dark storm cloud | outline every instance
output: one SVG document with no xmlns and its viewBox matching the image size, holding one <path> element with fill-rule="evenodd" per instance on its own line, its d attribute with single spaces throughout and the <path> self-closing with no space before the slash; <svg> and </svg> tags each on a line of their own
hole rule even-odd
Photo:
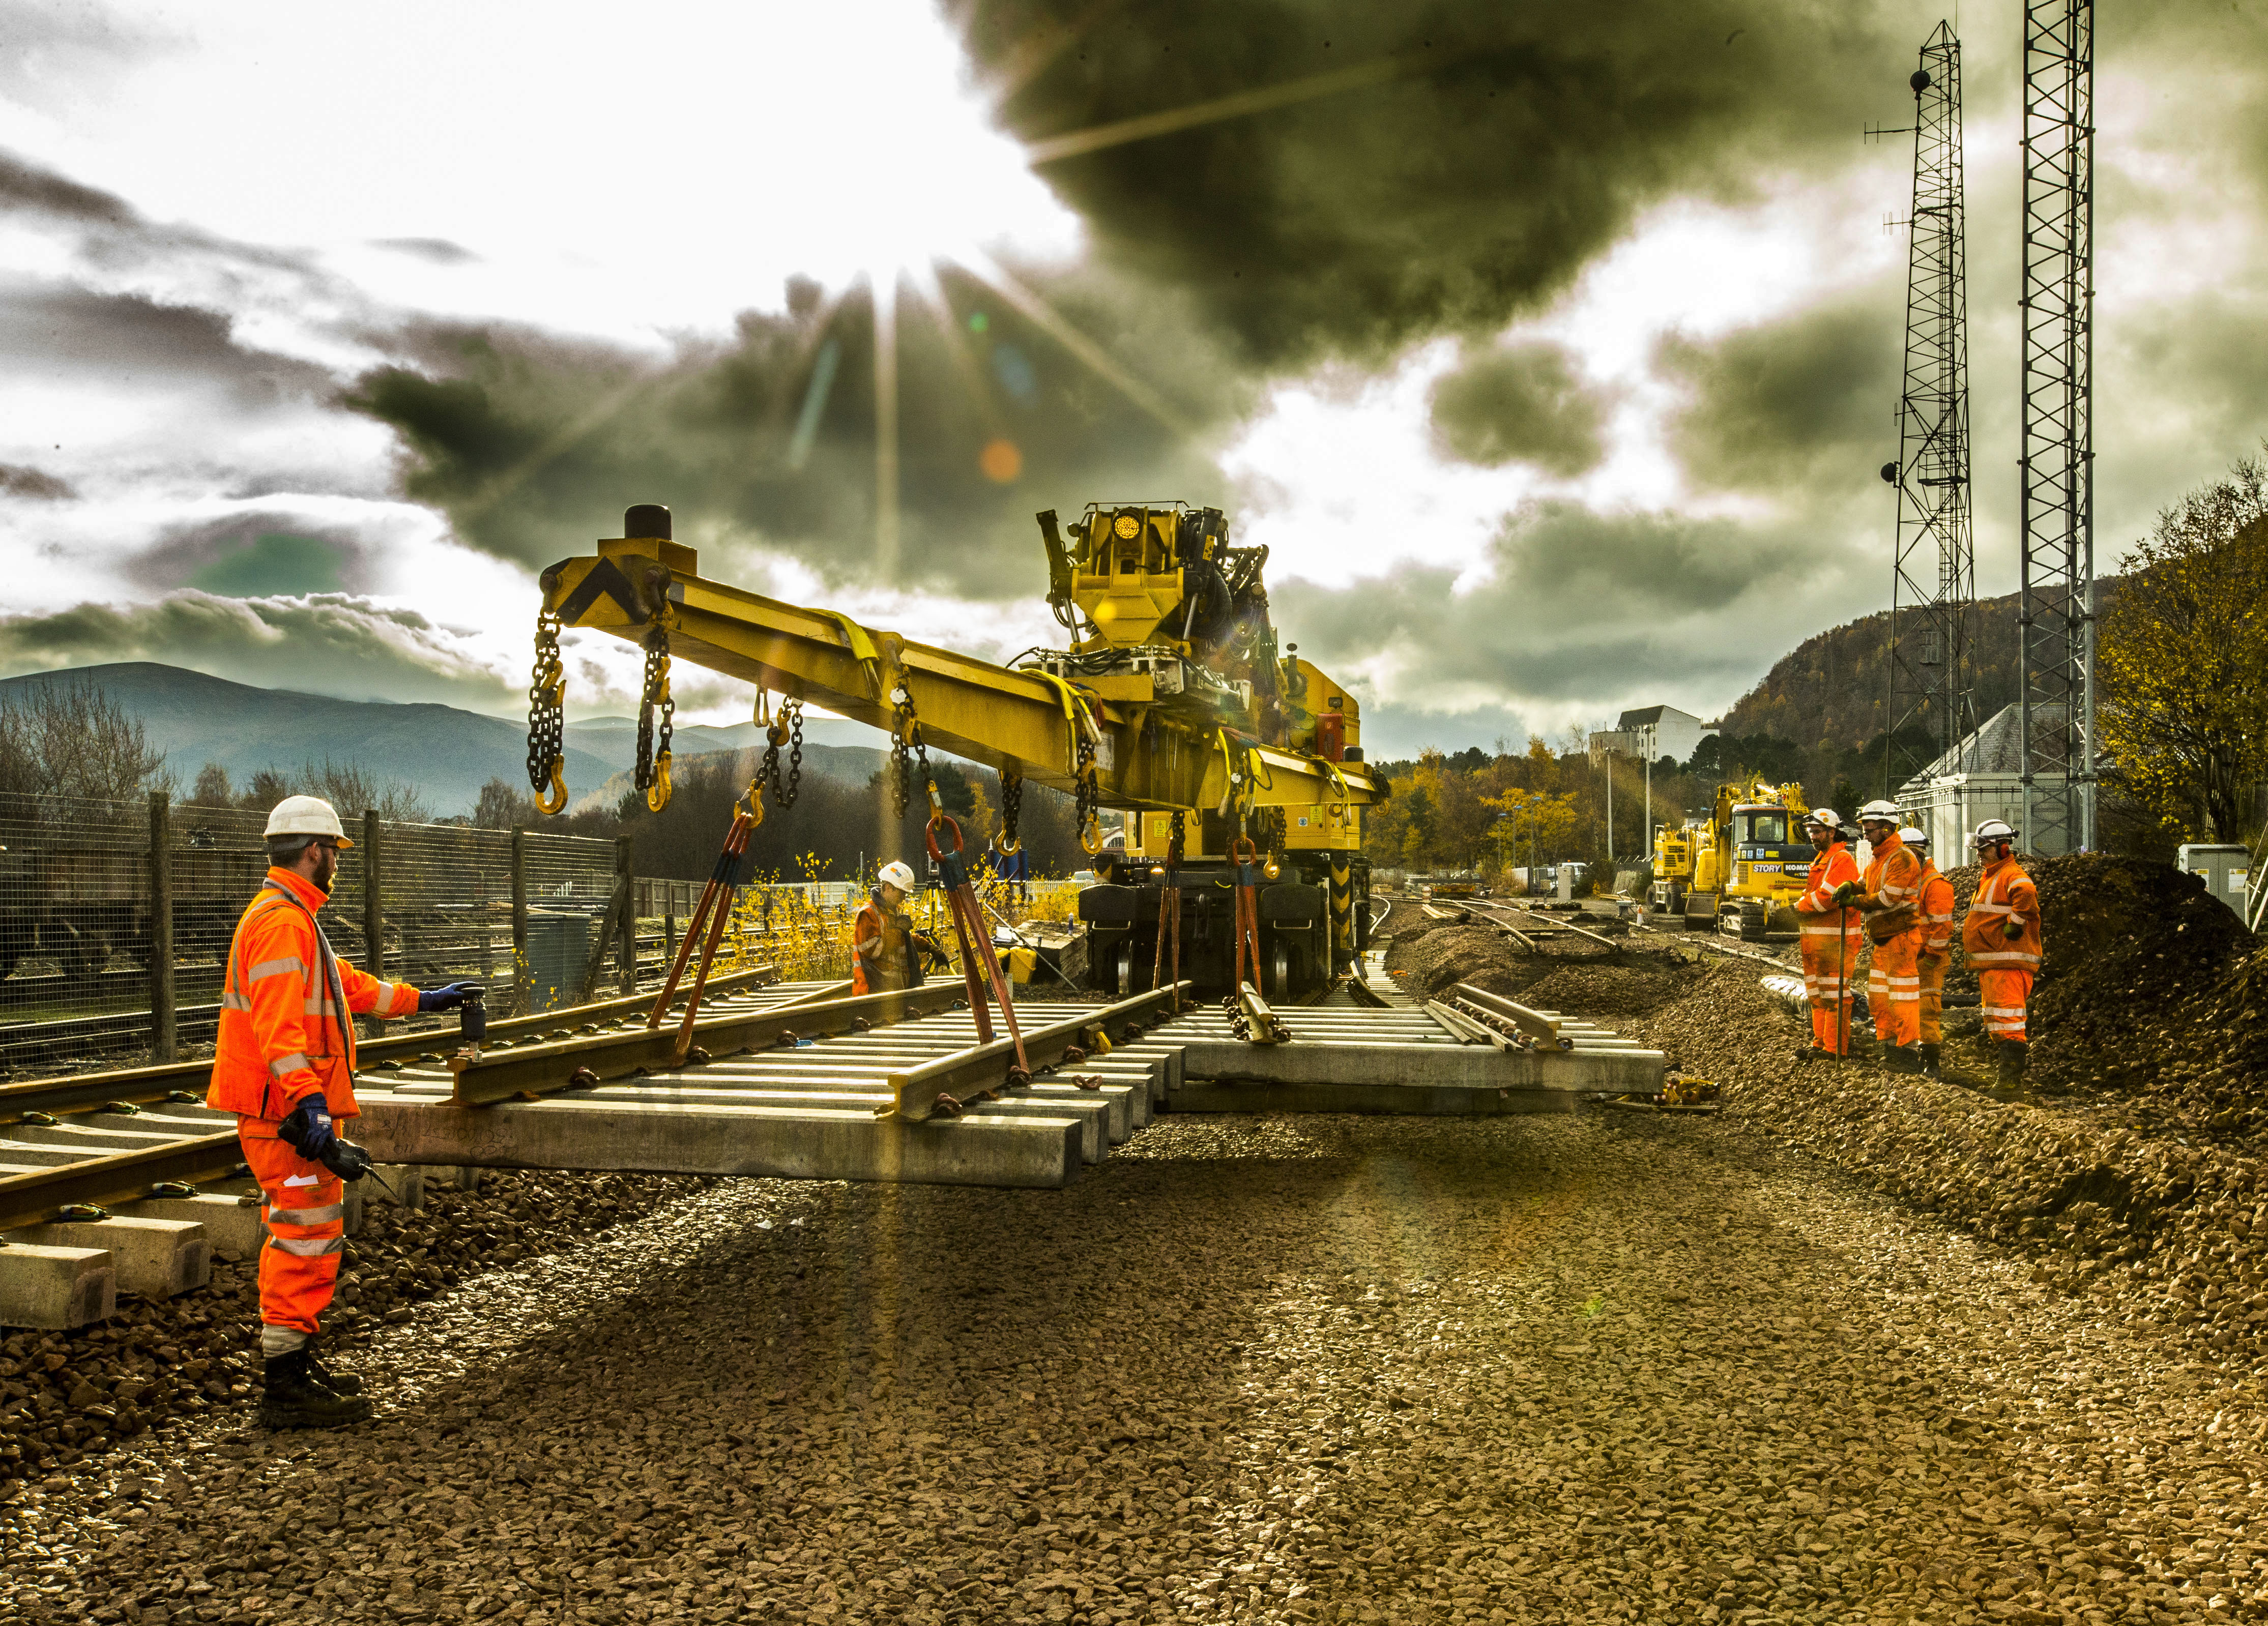
<svg viewBox="0 0 2268 1626">
<path fill-rule="evenodd" d="M 250 406 L 286 395 L 328 395 L 336 386 L 329 372 L 311 364 L 242 346 L 233 338 L 232 316 L 200 306 L 161 303 L 141 295 L 100 293 L 65 284 L 0 285 L 0 357 L 8 358 L 18 376 L 93 379 L 130 386 L 152 376 L 190 377 L 225 385 Z"/>
<path fill-rule="evenodd" d="M 524 564 L 543 565 L 614 533 L 626 504 L 655 500 L 673 506 L 681 536 L 761 542 L 789 552 L 835 581 L 874 580 L 876 402 L 872 302 L 862 291 L 829 308 L 809 284 L 798 285 L 786 314 L 744 313 L 731 342 L 688 342 L 666 364 L 520 329 L 416 329 L 401 339 L 416 364 L 379 369 L 360 379 L 347 401 L 398 430 L 409 454 L 403 479 L 409 496 L 443 507 L 470 545 Z M 1033 595 L 1044 578 L 1034 511 L 1079 508 L 1091 500 L 1178 495 L 1200 503 L 1223 500 L 1222 477 L 1186 434 L 1189 424 L 1227 423 L 1253 401 L 1253 387 L 1197 343 L 1173 296 L 1084 274 L 1054 279 L 1041 291 L 1052 307 L 1134 378 L 1169 397 L 1177 426 L 1169 427 L 972 276 L 946 269 L 939 276 L 949 313 L 942 320 L 909 288 L 897 305 L 902 542 L 894 584 L 995 600 Z M 1002 440 L 1016 448 L 1012 478 L 980 462 L 986 446 Z"/>
<path fill-rule="evenodd" d="M 0 464 L 0 495 L 38 501 L 68 500 L 77 497 L 77 490 L 66 482 L 37 468 L 19 465 Z"/>
<path fill-rule="evenodd" d="M 1358 663 L 1385 658 L 1418 667 L 1418 679 L 1385 700 L 1411 708 L 1432 688 L 1450 695 L 1493 694 L 1507 703 L 1590 703 L 1652 684 L 1675 684 L 1680 693 L 1749 672 L 1755 658 L 1749 637 L 1724 633 L 1749 612 L 1796 602 L 1819 573 L 1797 536 L 1717 521 L 1644 514 L 1608 515 L 1565 503 L 1538 504 L 1507 518 L 1491 546 L 1484 579 L 1460 592 L 1456 570 L 1413 563 L 1340 588 L 1291 580 L 1270 589 L 1277 619 L 1326 670 L 1344 673 Z"/>
<path fill-rule="evenodd" d="M 140 217 L 124 201 L 112 194 L 85 186 L 0 151 L 0 213 L 35 214 L 79 224 L 130 229 L 142 224 Z"/>
<path fill-rule="evenodd" d="M 1443 331 L 1490 332 L 1557 291 L 1648 202 L 1676 192 L 1743 197 L 1764 174 L 1842 158 L 1852 130 L 1853 91 L 1872 88 L 1913 48 L 1870 8 L 1794 0 L 1570 6 L 1534 0 L 1379 5 L 1373 0 L 1153 0 L 1141 6 L 1096 7 L 1093 0 L 974 0 L 963 29 L 980 67 L 1011 84 L 1001 120 L 1020 139 L 1074 148 L 1040 172 L 1087 221 L 1109 262 L 1184 291 L 1262 367 L 1293 367 L 1327 355 L 1379 359 L 1411 339 Z M 1304 81 L 1344 87 L 1364 64 L 1387 65 L 1380 80 L 1086 152 L 1065 136 Z M 1043 38 L 1071 39 L 1019 85 L 1013 79 Z"/>
<path fill-rule="evenodd" d="M 111 662 L 146 660 L 188 667 L 247 683 L 358 698 L 379 695 L 400 702 L 436 701 L 478 709 L 510 710 L 518 693 L 506 680 L 468 653 L 453 635 L 413 612 L 379 606 L 342 595 L 320 595 L 306 600 L 246 600 L 192 592 L 174 592 L 153 603 L 119 607 L 90 603 L 47 614 L 0 616 L 0 675 Z"/>
<path fill-rule="evenodd" d="M 1431 422 L 1436 447 L 1448 456 L 1484 467 L 1524 460 L 1561 475 L 1579 475 L 1602 459 L 1607 401 L 1577 378 L 1571 356 L 1558 345 L 1531 342 L 1510 346 L 1479 349 L 1464 357 L 1457 369 L 1437 380 L 1431 393 Z"/>
<path fill-rule="evenodd" d="M 1903 386 L 1904 298 L 1902 287 L 1884 282 L 1823 305 L 1704 342 L 1676 336 L 1659 346 L 1655 367 L 1691 392 L 1670 426 L 1671 445 L 1690 479 L 1703 489 L 1801 494 L 1807 487 L 1858 488 L 1899 454 L 1896 411 Z"/>
<path fill-rule="evenodd" d="M 373 239 L 370 246 L 439 264 L 455 265 L 477 261 L 481 256 L 448 239 L 427 237 Z"/>
<path fill-rule="evenodd" d="M 241 513 L 167 527 L 158 541 L 132 558 L 131 578 L 164 589 L 195 587 L 219 595 L 252 598 L 316 594 L 365 589 L 372 585 L 372 550 L 365 538 L 350 529 L 311 522 L 290 509 Z"/>
</svg>

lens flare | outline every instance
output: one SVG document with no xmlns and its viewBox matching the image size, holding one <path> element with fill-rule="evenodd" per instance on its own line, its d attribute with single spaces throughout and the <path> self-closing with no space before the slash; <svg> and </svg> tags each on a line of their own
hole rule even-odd
<svg viewBox="0 0 2268 1626">
<path fill-rule="evenodd" d="M 1012 442 L 1004 438 L 993 438 L 984 445 L 978 459 L 980 469 L 987 478 L 997 483 L 1005 484 L 1013 482 L 1021 474 L 1023 460 L 1020 448 Z"/>
</svg>

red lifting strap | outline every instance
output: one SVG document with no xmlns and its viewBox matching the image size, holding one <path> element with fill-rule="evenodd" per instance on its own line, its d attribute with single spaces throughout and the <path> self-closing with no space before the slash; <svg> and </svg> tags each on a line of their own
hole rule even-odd
<svg viewBox="0 0 2268 1626">
<path fill-rule="evenodd" d="M 924 841 L 929 856 L 937 862 L 951 910 L 969 1004 L 981 1043 L 990 1043 L 994 1036 L 986 1004 L 986 989 L 997 1002 L 1014 1043 L 1016 1071 L 1027 1078 L 1030 1071 L 1013 1004 L 982 916 L 966 862 L 962 833 L 956 820 L 943 813 L 933 813 L 924 829 Z M 950 830 L 954 845 L 949 851 L 940 849 L 937 832 L 941 824 Z M 981 962 L 985 974 L 981 979 L 977 968 Z"/>
<path fill-rule="evenodd" d="M 1231 842 L 1230 856 L 1237 866 L 1238 878 L 1234 894 L 1235 978 L 1238 988 L 1248 982 L 1257 991 L 1260 988 L 1260 958 L 1257 942 L 1257 908 L 1258 853 L 1249 836 L 1240 835 Z"/>
<path fill-rule="evenodd" d="M 732 895 L 736 887 L 738 862 L 745 852 L 756 822 L 750 815 L 736 809 L 718 857 L 681 941 L 672 968 L 648 1019 L 648 1029 L 658 1029 L 677 990 L 696 941 L 702 942 L 703 951 L 679 1032 L 675 1051 L 681 1058 L 690 1053 L 691 1032 L 705 983 L 731 911 Z"/>
</svg>

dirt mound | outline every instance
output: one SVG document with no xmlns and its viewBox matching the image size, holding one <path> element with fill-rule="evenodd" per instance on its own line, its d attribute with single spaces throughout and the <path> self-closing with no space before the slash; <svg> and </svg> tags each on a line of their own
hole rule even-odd
<svg viewBox="0 0 2268 1626">
<path fill-rule="evenodd" d="M 1461 980 L 1493 992 L 1513 995 L 1547 974 L 1554 966 L 1549 960 L 1525 954 L 1492 927 L 1447 922 L 1429 922 L 1430 930 L 1410 936 L 1397 936 L 1387 956 L 1386 969 L 1412 998 L 1432 999 Z"/>
<path fill-rule="evenodd" d="M 1530 1005 L 1593 1021 L 1616 1024 L 1647 1015 L 1684 991 L 1697 971 L 1665 956 L 1648 956 L 1646 963 L 1635 965 L 1561 965 L 1528 987 L 1521 999 Z"/>
</svg>

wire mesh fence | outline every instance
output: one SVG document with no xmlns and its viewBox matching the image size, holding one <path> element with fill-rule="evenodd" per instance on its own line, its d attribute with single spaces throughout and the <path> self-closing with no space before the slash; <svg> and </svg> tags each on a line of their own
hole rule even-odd
<svg viewBox="0 0 2268 1626">
<path fill-rule="evenodd" d="M 47 796 L 0 796 L 0 1073 L 146 1052 L 160 1059 L 214 1037 L 226 956 L 235 926 L 268 872 L 264 812 L 146 799 L 99 801 Z M 703 883 L 636 876 L 629 842 L 455 825 L 416 824 L 351 816 L 321 926 L 342 958 L 386 978 L 426 987 L 464 978 L 488 983 L 490 1009 L 497 1014 L 549 1009 L 659 981 L 693 918 Z M 867 892 L 856 881 L 762 880 L 738 891 L 713 969 L 771 965 L 791 980 L 848 977 L 852 923 Z M 1064 882 L 1006 883 L 979 872 L 979 889 L 990 917 L 1002 926 L 1072 917 L 1078 888 Z M 943 894 L 931 887 L 911 901 L 916 923 L 953 947 Z M 629 937 L 632 975 L 622 972 L 624 937 Z"/>
<path fill-rule="evenodd" d="M 217 1025 L 225 954 L 237 922 L 268 871 L 264 812 L 144 800 L 89 801 L 48 796 L 0 796 L 0 1068 L 11 1070 L 149 1048 L 163 1056 L 177 1043 L 209 1039 Z M 341 957 L 385 977 L 426 985 L 464 977 L 490 982 L 491 1009 L 505 1011 L 568 1002 L 594 981 L 611 989 L 620 982 L 615 942 L 601 942 L 597 920 L 615 894 L 622 857 L 614 842 L 534 833 L 349 818 L 348 833 L 357 844 L 342 852 L 321 925 Z M 659 930 L 644 935 L 642 960 L 659 955 Z"/>
</svg>

